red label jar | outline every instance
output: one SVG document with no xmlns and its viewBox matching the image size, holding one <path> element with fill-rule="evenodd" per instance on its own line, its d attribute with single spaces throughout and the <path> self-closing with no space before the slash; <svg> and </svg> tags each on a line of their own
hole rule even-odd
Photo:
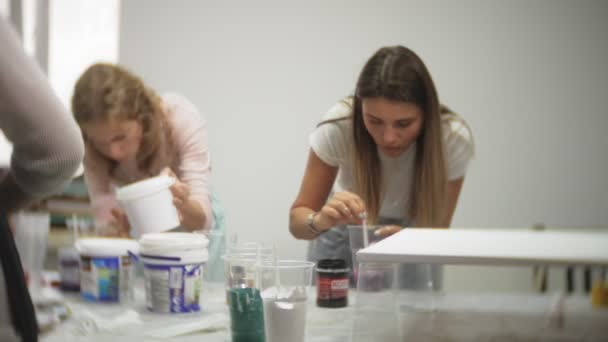
<svg viewBox="0 0 608 342">
<path fill-rule="evenodd" d="M 349 280 L 348 275 L 349 269 L 346 265 L 345 260 L 337 259 L 324 259 L 318 261 L 316 269 L 317 275 L 317 307 L 337 308 L 346 307 L 348 304 L 348 298 Z"/>
</svg>

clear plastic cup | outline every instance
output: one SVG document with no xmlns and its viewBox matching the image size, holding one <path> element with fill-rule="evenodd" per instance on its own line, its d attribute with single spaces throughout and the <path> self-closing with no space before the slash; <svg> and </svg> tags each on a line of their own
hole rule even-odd
<svg viewBox="0 0 608 342">
<path fill-rule="evenodd" d="M 363 226 L 348 226 L 349 232 L 349 239 L 353 260 L 354 275 L 357 282 L 353 330 L 351 338 L 353 342 L 368 342 L 377 341 L 398 342 L 404 340 L 405 325 L 400 323 L 399 318 L 407 316 L 399 312 L 401 307 L 397 304 L 412 305 L 409 295 L 414 294 L 413 298 L 419 299 L 416 305 L 423 305 L 427 310 L 432 312 L 435 305 L 435 290 L 441 285 L 441 273 L 440 266 L 428 264 L 387 263 L 371 262 L 359 262 L 356 256 L 357 252 L 365 247 L 363 237 L 364 231 Z M 378 229 L 386 225 L 372 225 L 367 227 L 368 246 L 378 242 L 387 237 L 374 234 Z"/>
<path fill-rule="evenodd" d="M 359 274 L 359 268 L 356 256 L 357 252 L 365 247 L 363 234 L 364 232 L 364 227 L 367 229 L 368 245 L 371 245 L 383 239 L 385 236 L 376 235 L 376 231 L 385 225 L 369 225 L 365 226 L 361 225 L 348 225 L 349 241 L 353 265 L 353 275 L 355 280 L 358 280 Z M 375 271 L 369 270 L 370 278 L 365 284 L 370 285 L 372 288 L 380 285 L 379 284 L 373 285 L 372 281 L 376 280 L 376 282 L 385 282 Z"/>
<path fill-rule="evenodd" d="M 352 336 L 351 340 L 354 342 L 373 342 L 377 341 L 396 342 L 402 341 L 398 338 L 397 304 L 397 295 L 395 285 L 395 281 L 397 265 L 389 263 L 373 263 L 361 262 L 358 267 L 360 273 L 357 283 L 357 290 L 356 294 Z"/>
<path fill-rule="evenodd" d="M 226 301 L 229 307 L 230 317 L 230 333 L 232 342 L 265 342 L 263 304 L 259 290 L 256 286 L 256 273 L 258 262 L 272 260 L 274 256 L 274 248 L 266 247 L 257 243 L 244 243 L 229 245 L 228 252 L 224 257 L 226 284 Z"/>
<path fill-rule="evenodd" d="M 223 282 L 225 278 L 224 270 L 225 272 L 223 257 L 225 255 L 226 249 L 225 235 L 223 231 L 218 231 L 212 230 L 205 234 L 209 240 L 209 259 L 205 265 L 204 276 L 204 280 L 208 282 Z"/>
<path fill-rule="evenodd" d="M 34 297 L 41 290 L 42 274 L 46 258 L 47 244 L 50 225 L 50 214 L 47 212 L 21 211 L 14 215 L 15 240 L 26 277 L 29 289 Z"/>
<path fill-rule="evenodd" d="M 258 284 L 264 304 L 264 319 L 266 342 L 303 342 L 305 338 L 306 315 L 313 271 L 315 264 L 307 261 L 280 260 L 276 264 L 272 262 L 266 262 L 258 265 Z"/>
<path fill-rule="evenodd" d="M 230 289 L 236 287 L 255 287 L 254 281 L 255 275 L 255 264 L 260 260 L 273 260 L 274 254 L 274 248 L 267 244 L 254 242 L 247 242 L 238 244 L 234 243 L 229 244 L 226 253 L 223 257 L 224 261 L 224 273 L 226 284 L 227 297 Z"/>
</svg>

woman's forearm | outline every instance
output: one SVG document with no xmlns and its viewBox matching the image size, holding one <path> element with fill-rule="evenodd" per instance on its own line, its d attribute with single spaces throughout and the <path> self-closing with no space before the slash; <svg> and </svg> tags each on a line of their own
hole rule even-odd
<svg viewBox="0 0 608 342">
<path fill-rule="evenodd" d="M 289 225 L 290 231 L 293 236 L 298 239 L 308 240 L 312 240 L 316 238 L 319 234 L 312 231 L 307 223 L 308 216 L 315 211 L 305 207 L 299 207 L 293 208 L 290 212 L 290 216 Z M 314 226 L 314 219 L 313 224 Z"/>
</svg>

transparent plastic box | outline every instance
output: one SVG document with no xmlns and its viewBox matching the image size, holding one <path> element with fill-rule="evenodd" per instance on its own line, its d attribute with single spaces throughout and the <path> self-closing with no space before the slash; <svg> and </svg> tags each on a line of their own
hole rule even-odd
<svg viewBox="0 0 608 342">
<path fill-rule="evenodd" d="M 408 229 L 357 252 L 359 274 L 358 278 L 352 337 L 352 342 L 391 341 L 608 341 L 608 307 L 593 307 L 589 294 L 580 291 L 568 294 L 560 290 L 541 293 L 532 290 L 533 267 L 540 265 L 554 269 L 584 265 L 603 270 L 608 262 L 608 234 L 561 234 L 530 235 L 522 231 L 472 231 Z M 474 288 L 453 286 L 444 287 L 445 275 L 466 274 L 472 283 L 478 282 Z M 521 275 L 530 280 L 530 287 L 526 289 L 508 285 L 510 274 Z M 497 271 L 508 275 L 491 285 Z M 495 290 L 502 286 L 505 290 Z"/>
</svg>

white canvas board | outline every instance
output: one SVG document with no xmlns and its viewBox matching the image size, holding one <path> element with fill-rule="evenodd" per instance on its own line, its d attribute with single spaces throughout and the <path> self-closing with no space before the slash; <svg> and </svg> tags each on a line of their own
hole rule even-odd
<svg viewBox="0 0 608 342">
<path fill-rule="evenodd" d="M 541 232 L 517 230 L 447 229 L 405 229 L 400 232 L 357 252 L 357 259 L 361 262 L 435 263 L 440 264 L 499 265 L 525 265 L 536 264 L 569 265 L 608 265 L 608 232 L 563 232 L 545 231 Z"/>
</svg>

